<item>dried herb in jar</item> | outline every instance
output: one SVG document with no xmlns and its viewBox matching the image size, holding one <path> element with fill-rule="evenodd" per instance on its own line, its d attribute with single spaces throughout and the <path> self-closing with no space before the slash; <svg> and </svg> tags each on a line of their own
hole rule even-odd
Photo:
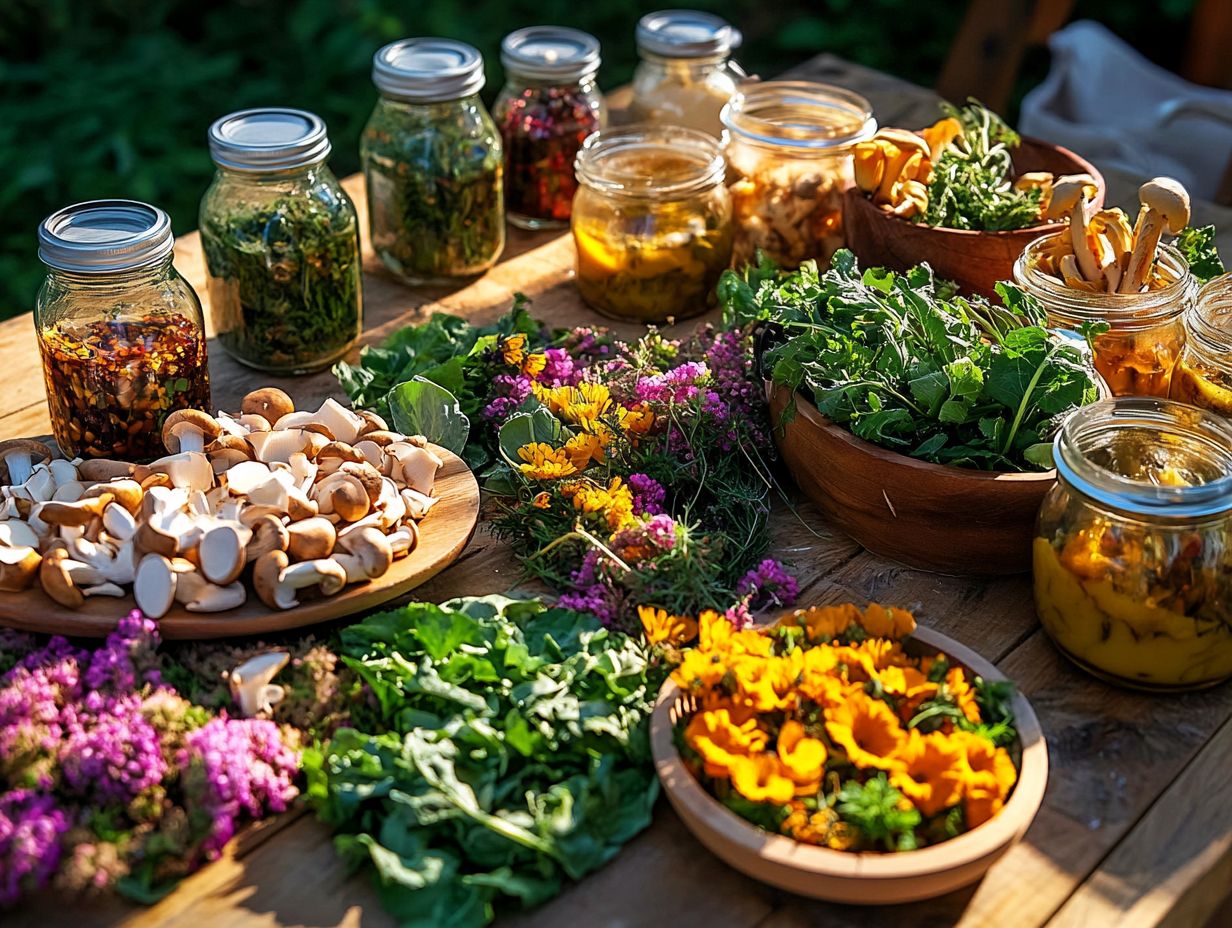
<svg viewBox="0 0 1232 928">
<path fill-rule="evenodd" d="M 257 368 L 284 372 L 317 369 L 337 359 L 354 342 L 361 330 L 361 268 L 357 222 L 353 208 L 347 199 L 290 196 L 204 215 L 201 235 L 209 276 L 210 305 L 220 344 L 233 356 Z"/>
<path fill-rule="evenodd" d="M 84 324 L 62 321 L 40 332 L 46 390 L 57 443 L 65 456 L 103 457 L 146 462 L 166 453 L 160 436 L 164 418 L 170 413 L 183 408 L 209 409 L 210 391 L 205 344 L 198 324 L 179 314 L 149 313 L 124 319 L 100 319 Z"/>
<path fill-rule="evenodd" d="M 513 97 L 505 100 L 496 112 L 505 150 L 505 186 L 506 208 L 511 215 L 531 220 L 565 222 L 570 218 L 572 202 L 577 186 L 574 171 L 574 161 L 586 137 L 600 127 L 600 115 L 592 96 L 576 86 L 529 86 Z"/>
<path fill-rule="evenodd" d="M 412 281 L 423 282 L 482 273 L 495 262 L 504 246 L 504 216 L 501 145 L 494 125 L 485 112 L 475 113 L 458 102 L 413 106 L 383 100 L 379 102 L 364 132 L 363 151 L 374 249 L 395 272 Z"/>
</svg>

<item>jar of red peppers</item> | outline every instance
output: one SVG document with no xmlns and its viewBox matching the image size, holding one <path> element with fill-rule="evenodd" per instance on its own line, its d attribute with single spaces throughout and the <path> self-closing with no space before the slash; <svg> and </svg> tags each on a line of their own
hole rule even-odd
<svg viewBox="0 0 1232 928">
<path fill-rule="evenodd" d="M 514 225 L 531 229 L 558 228 L 568 225 L 576 183 L 572 166 L 585 138 L 605 124 L 605 105 L 594 79 L 600 64 L 600 45 L 594 37 L 579 30 L 553 26 L 537 26 L 517 30 L 503 39 L 501 59 L 507 73 L 506 83 L 495 104 L 494 116 L 503 138 L 505 164 L 505 200 L 507 217 Z"/>
<path fill-rule="evenodd" d="M 85 202 L 59 210 L 39 227 L 39 255 L 49 272 L 39 294 L 34 317 L 41 351 L 48 402 L 55 439 L 64 455 L 147 461 L 165 454 L 160 432 L 166 415 L 183 408 L 209 409 L 210 391 L 202 308 L 196 293 L 173 267 L 173 240 L 168 214 L 154 207 L 125 199 Z"/>
</svg>

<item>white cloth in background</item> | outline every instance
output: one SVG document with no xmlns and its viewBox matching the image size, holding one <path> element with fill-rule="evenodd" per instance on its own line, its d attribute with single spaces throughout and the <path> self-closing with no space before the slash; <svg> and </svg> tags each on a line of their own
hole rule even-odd
<svg viewBox="0 0 1232 928">
<path fill-rule="evenodd" d="M 1147 61 L 1103 26 L 1092 21 L 1078 21 L 1055 33 L 1048 42 L 1053 59 L 1048 77 L 1024 97 L 1019 123 L 1020 132 L 1072 149 L 1099 167 L 1117 167 L 1143 177 L 1166 175 L 1181 181 L 1195 198 L 1213 199 L 1232 154 L 1232 92 L 1197 86 Z"/>
</svg>

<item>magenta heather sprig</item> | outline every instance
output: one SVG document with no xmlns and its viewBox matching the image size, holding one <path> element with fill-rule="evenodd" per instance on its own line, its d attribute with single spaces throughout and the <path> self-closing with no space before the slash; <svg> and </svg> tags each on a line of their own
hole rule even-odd
<svg viewBox="0 0 1232 928">
<path fill-rule="evenodd" d="M 62 851 L 61 839 L 71 824 L 68 815 L 58 807 L 52 796 L 25 789 L 17 789 L 0 795 L 0 906 L 13 905 L 26 892 L 39 889 L 49 881 L 59 866 Z"/>
<path fill-rule="evenodd" d="M 767 558 L 745 574 L 737 584 L 736 592 L 755 608 L 765 608 L 771 606 L 787 606 L 794 603 L 799 594 L 799 584 L 780 562 L 771 558 Z"/>
</svg>

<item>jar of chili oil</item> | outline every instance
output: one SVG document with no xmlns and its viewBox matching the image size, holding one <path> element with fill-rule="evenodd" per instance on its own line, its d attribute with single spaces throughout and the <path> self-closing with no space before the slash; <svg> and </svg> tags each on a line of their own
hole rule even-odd
<svg viewBox="0 0 1232 928">
<path fill-rule="evenodd" d="M 174 241 L 167 213 L 146 204 L 122 199 L 80 203 L 60 210 L 44 220 L 39 229 L 39 257 L 49 270 L 38 297 L 34 320 L 39 341 L 52 426 L 59 449 L 66 457 L 102 457 L 140 462 L 164 455 L 161 431 L 165 416 L 182 408 L 209 409 L 210 389 L 202 308 L 198 296 L 172 265 Z"/>
<path fill-rule="evenodd" d="M 504 38 L 500 58 L 508 76 L 494 107 L 494 117 L 502 135 L 505 163 L 505 198 L 507 218 L 516 226 L 531 229 L 558 228 L 568 226 L 576 183 L 572 165 L 586 137 L 605 125 L 605 103 L 594 79 L 600 64 L 600 45 L 593 36 L 575 29 L 553 26 L 536 26 L 517 30 Z"/>
</svg>

